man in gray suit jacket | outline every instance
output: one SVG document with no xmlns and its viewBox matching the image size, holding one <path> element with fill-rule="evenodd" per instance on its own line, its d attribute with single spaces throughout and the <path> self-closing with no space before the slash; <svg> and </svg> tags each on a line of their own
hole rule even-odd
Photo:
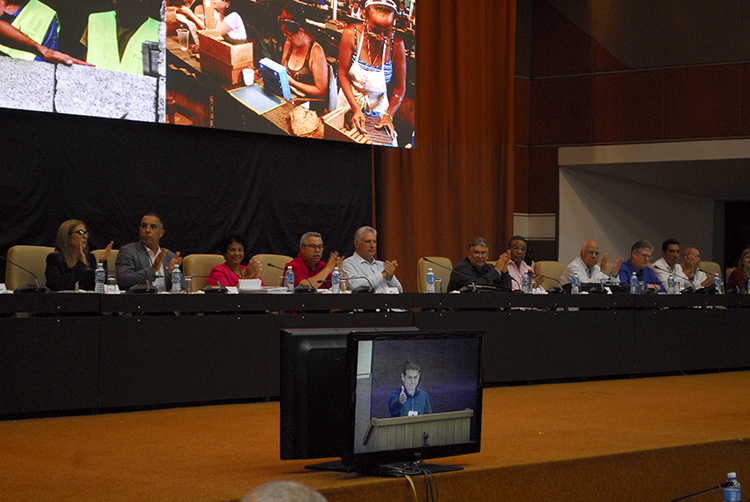
<svg viewBox="0 0 750 502">
<path fill-rule="evenodd" d="M 173 253 L 165 248 L 161 248 L 159 243 L 165 232 L 165 228 L 160 217 L 153 213 L 148 213 L 142 217 L 139 228 L 139 241 L 125 245 L 120 248 L 116 262 L 116 270 L 119 287 L 125 290 L 137 284 L 151 283 L 159 290 L 171 290 L 171 274 L 175 266 L 182 264 L 182 259 L 179 252 Z"/>
</svg>

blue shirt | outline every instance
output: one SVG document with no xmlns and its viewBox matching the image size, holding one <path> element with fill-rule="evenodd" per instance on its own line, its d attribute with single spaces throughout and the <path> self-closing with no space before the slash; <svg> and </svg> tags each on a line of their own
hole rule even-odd
<svg viewBox="0 0 750 502">
<path fill-rule="evenodd" d="M 619 279 L 621 284 L 630 286 L 630 283 L 632 274 L 634 271 L 639 281 L 643 281 L 644 285 L 655 284 L 659 286 L 660 291 L 665 291 L 664 287 L 660 280 L 658 279 L 654 270 L 649 267 L 646 267 L 640 270 L 636 270 L 630 260 L 622 263 L 619 273 Z"/>
<path fill-rule="evenodd" d="M 412 397 L 407 393 L 407 399 L 402 405 L 399 401 L 399 397 L 401 393 L 401 388 L 392 392 L 389 398 L 389 409 L 392 417 L 404 416 L 408 416 L 410 411 L 415 411 L 420 415 L 432 413 L 431 405 L 428 392 L 418 389 Z"/>
<path fill-rule="evenodd" d="M 58 34 L 58 25 L 59 21 L 57 16 L 55 16 L 50 24 L 48 31 L 41 44 L 49 49 L 58 50 L 59 41 Z M 11 24 L 22 11 L 25 6 L 18 9 L 16 13 L 12 15 L 3 16 L 9 19 L 5 19 Z M 35 61 L 44 61 L 44 59 L 40 56 L 36 56 Z"/>
</svg>

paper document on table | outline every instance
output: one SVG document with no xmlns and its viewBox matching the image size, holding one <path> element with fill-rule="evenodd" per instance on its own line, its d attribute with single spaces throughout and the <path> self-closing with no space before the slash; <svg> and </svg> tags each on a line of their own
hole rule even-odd
<svg viewBox="0 0 750 502">
<path fill-rule="evenodd" d="M 274 109 L 283 104 L 283 100 L 275 96 L 270 96 L 264 93 L 263 89 L 256 85 L 253 85 L 229 91 L 229 94 L 248 108 L 260 115 Z"/>
</svg>

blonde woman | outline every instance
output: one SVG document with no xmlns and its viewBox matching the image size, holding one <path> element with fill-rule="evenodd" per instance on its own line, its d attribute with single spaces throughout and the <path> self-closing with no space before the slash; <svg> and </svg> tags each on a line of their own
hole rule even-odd
<svg viewBox="0 0 750 502">
<path fill-rule="evenodd" d="M 47 287 L 55 291 L 75 289 L 76 282 L 81 290 L 93 290 L 95 283 L 94 273 L 97 261 L 88 248 L 89 231 L 84 221 L 73 219 L 64 222 L 59 226 L 55 242 L 56 251 L 48 255 L 46 262 L 46 279 Z M 106 262 L 109 257 L 113 243 L 109 242 L 102 257 L 102 262 Z"/>
</svg>

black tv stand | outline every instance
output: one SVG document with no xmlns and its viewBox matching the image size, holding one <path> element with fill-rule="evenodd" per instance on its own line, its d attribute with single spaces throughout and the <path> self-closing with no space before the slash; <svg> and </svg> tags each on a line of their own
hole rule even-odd
<svg viewBox="0 0 750 502">
<path fill-rule="evenodd" d="M 364 475 L 382 477 L 402 477 L 406 475 L 414 476 L 428 474 L 433 474 L 463 470 L 463 466 L 451 465 L 441 465 L 418 462 L 407 462 L 373 465 L 348 465 L 339 460 L 314 464 L 305 466 L 306 469 L 322 471 L 347 472 L 358 472 Z"/>
</svg>

